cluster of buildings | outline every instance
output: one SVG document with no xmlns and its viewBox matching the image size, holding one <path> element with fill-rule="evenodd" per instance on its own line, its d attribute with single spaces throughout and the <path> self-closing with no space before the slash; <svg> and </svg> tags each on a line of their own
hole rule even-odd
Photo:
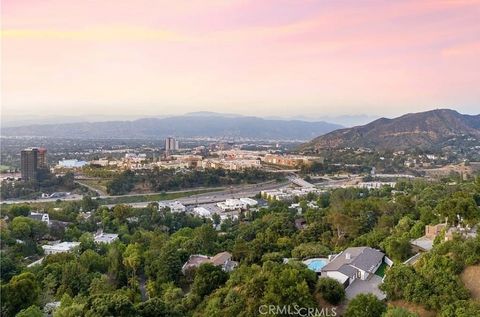
<svg viewBox="0 0 480 317">
<path fill-rule="evenodd" d="M 44 251 L 45 255 L 47 255 L 67 252 L 71 252 L 80 245 L 80 242 L 69 242 L 63 241 L 65 242 L 58 242 L 51 244 L 41 246 Z M 104 233 L 100 231 L 93 236 L 94 242 L 100 244 L 105 243 L 103 244 L 108 244 L 112 243 L 118 239 L 118 234 Z"/>
<path fill-rule="evenodd" d="M 149 157 L 144 153 L 135 153 L 134 150 L 130 150 L 121 158 L 101 158 L 88 161 L 73 159 L 64 159 L 59 161 L 53 169 L 54 172 L 63 172 L 66 170 L 75 170 L 80 169 L 88 165 L 116 169 L 123 169 L 138 170 L 158 168 L 165 169 L 194 169 L 221 168 L 229 170 L 241 170 L 249 168 L 261 168 L 262 164 L 275 165 L 293 168 L 297 168 L 302 165 L 309 165 L 315 162 L 323 162 L 323 158 L 310 156 L 272 154 L 265 150 L 259 151 L 244 150 L 237 148 L 231 148 L 227 149 L 220 147 L 212 151 L 205 151 L 197 148 L 185 153 L 181 154 L 178 140 L 172 137 L 165 138 L 165 155 L 158 159 Z M 22 161 L 21 165 L 22 175 L 22 179 L 27 180 L 36 179 L 38 169 L 43 168 L 47 168 L 46 159 L 46 150 L 42 148 L 29 148 L 22 151 Z M 110 150 L 103 153 L 116 152 L 115 150 Z"/>
<path fill-rule="evenodd" d="M 227 199 L 226 201 L 217 203 L 217 205 L 221 210 L 225 212 L 226 211 L 245 210 L 251 207 L 253 207 L 257 205 L 259 203 L 255 200 L 250 198 L 241 198 L 239 199 Z"/>
<path fill-rule="evenodd" d="M 268 164 L 284 166 L 289 167 L 296 168 L 302 165 L 310 165 L 315 162 L 323 163 L 324 159 L 321 157 L 306 156 L 294 155 L 282 155 L 266 154 L 262 159 L 262 161 Z"/>
<path fill-rule="evenodd" d="M 194 207 L 187 208 L 185 205 L 178 201 L 158 201 L 158 207 L 159 211 L 169 210 L 173 213 L 188 212 L 196 216 L 213 220 L 213 215 L 216 214 L 220 216 L 220 223 L 228 219 L 238 219 L 238 213 L 249 209 L 258 205 L 258 201 L 250 198 L 241 198 L 237 199 L 227 199 L 224 201 L 216 203 L 205 204 Z"/>
<path fill-rule="evenodd" d="M 206 159 L 202 161 L 202 168 L 221 168 L 229 170 L 241 170 L 249 168 L 261 168 L 261 161 L 256 159 L 234 159 L 230 160 L 224 159 Z"/>
<path fill-rule="evenodd" d="M 433 244 L 435 239 L 438 235 L 444 234 L 444 241 L 449 241 L 453 239 L 455 235 L 459 235 L 465 238 L 476 237 L 477 233 L 477 228 L 475 227 L 472 228 L 467 226 L 454 226 L 450 227 L 447 222 L 434 225 L 425 225 L 425 233 L 422 237 L 415 239 L 410 242 L 413 250 L 417 252 L 425 252 L 429 251 L 433 248 Z"/>
<path fill-rule="evenodd" d="M 165 151 L 166 155 L 168 153 L 174 152 L 179 150 L 179 141 L 172 137 L 167 137 L 165 140 Z"/>
<path fill-rule="evenodd" d="M 359 188 L 370 189 L 379 189 L 386 186 L 388 187 L 395 188 L 396 182 L 385 182 L 377 181 L 374 181 L 370 182 L 361 182 L 355 186 Z"/>
<path fill-rule="evenodd" d="M 313 193 L 318 194 L 323 192 L 315 187 L 299 187 L 295 188 L 291 187 L 282 188 L 273 190 L 265 190 L 261 191 L 262 198 L 269 200 L 277 200 L 282 201 L 291 200 L 296 197 L 303 197 L 309 194 L 309 193 Z"/>
</svg>

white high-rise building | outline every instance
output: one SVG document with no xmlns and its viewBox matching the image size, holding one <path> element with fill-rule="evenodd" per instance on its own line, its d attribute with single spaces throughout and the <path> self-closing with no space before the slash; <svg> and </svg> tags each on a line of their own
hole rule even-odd
<svg viewBox="0 0 480 317">
<path fill-rule="evenodd" d="M 178 140 L 172 137 L 169 137 L 165 139 L 165 151 L 167 152 L 171 152 L 176 151 L 179 149 L 179 145 Z"/>
</svg>

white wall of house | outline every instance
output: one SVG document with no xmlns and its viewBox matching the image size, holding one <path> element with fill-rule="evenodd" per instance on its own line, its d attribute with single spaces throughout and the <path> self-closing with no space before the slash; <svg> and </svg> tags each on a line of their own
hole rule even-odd
<svg viewBox="0 0 480 317">
<path fill-rule="evenodd" d="M 358 269 L 359 272 L 359 276 L 358 276 L 361 280 L 365 280 L 369 277 L 369 273 L 363 270 Z"/>
<path fill-rule="evenodd" d="M 386 256 L 384 258 L 384 262 L 389 266 L 391 267 L 393 265 L 393 261 Z"/>
<path fill-rule="evenodd" d="M 348 276 L 340 272 L 336 271 L 327 271 L 326 274 L 327 277 L 330 277 L 337 280 L 338 281 L 342 284 L 349 278 Z"/>
</svg>

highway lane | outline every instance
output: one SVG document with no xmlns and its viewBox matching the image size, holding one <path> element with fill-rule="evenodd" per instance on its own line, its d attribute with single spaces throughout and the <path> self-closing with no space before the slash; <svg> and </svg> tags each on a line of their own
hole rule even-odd
<svg viewBox="0 0 480 317">
<path fill-rule="evenodd" d="M 290 182 L 282 182 L 280 183 L 273 183 L 252 185 L 243 187 L 233 187 L 232 189 L 208 193 L 194 195 L 186 197 L 174 199 L 175 200 L 165 200 L 168 201 L 178 201 L 186 206 L 191 205 L 196 205 L 220 202 L 228 199 L 235 198 L 252 197 L 256 195 L 263 190 L 269 190 L 281 188 L 287 186 Z M 145 208 L 150 202 L 138 202 L 126 204 L 135 208 Z M 115 206 L 115 204 L 109 204 L 104 206 L 106 206 L 110 208 Z"/>
<path fill-rule="evenodd" d="M 209 188 L 201 187 L 203 188 L 192 188 L 184 190 L 164 192 L 164 193 L 169 194 L 195 191 L 198 190 L 208 190 L 223 189 L 223 191 L 217 191 L 209 193 L 199 194 L 177 199 L 179 201 L 185 201 L 185 204 L 189 205 L 194 204 L 198 201 L 198 203 L 218 202 L 230 198 L 250 197 L 254 196 L 262 190 L 266 190 L 278 188 L 288 185 L 288 182 L 277 183 L 274 181 L 270 181 L 262 183 L 250 185 L 234 186 L 227 188 L 223 187 Z M 16 200 L 11 200 L 1 201 L 2 204 L 24 204 L 33 203 L 56 202 L 59 198 L 40 198 L 38 199 Z M 116 198 L 121 197 L 144 196 L 160 194 L 160 193 L 130 194 L 118 196 L 98 196 L 98 198 Z M 83 195 L 73 194 L 59 199 L 62 201 L 78 201 L 82 199 Z M 128 204 L 137 207 L 146 206 L 150 202 L 140 202 Z M 105 205 L 108 206 L 115 206 L 113 205 Z"/>
</svg>

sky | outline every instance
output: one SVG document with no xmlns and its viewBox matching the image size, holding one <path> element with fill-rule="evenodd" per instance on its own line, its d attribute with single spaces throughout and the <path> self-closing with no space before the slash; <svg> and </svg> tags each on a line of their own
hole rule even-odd
<svg viewBox="0 0 480 317">
<path fill-rule="evenodd" d="M 452 108 L 464 113 L 479 114 L 480 105 L 480 1 L 471 0 L 397 1 L 227 0 L 2 0 L 2 51 L 1 60 L 2 120 L 32 116 L 148 116 L 178 114 L 195 111 L 210 111 L 262 116 L 309 116 L 313 117 L 361 114 L 391 116 L 437 108 Z"/>
</svg>

